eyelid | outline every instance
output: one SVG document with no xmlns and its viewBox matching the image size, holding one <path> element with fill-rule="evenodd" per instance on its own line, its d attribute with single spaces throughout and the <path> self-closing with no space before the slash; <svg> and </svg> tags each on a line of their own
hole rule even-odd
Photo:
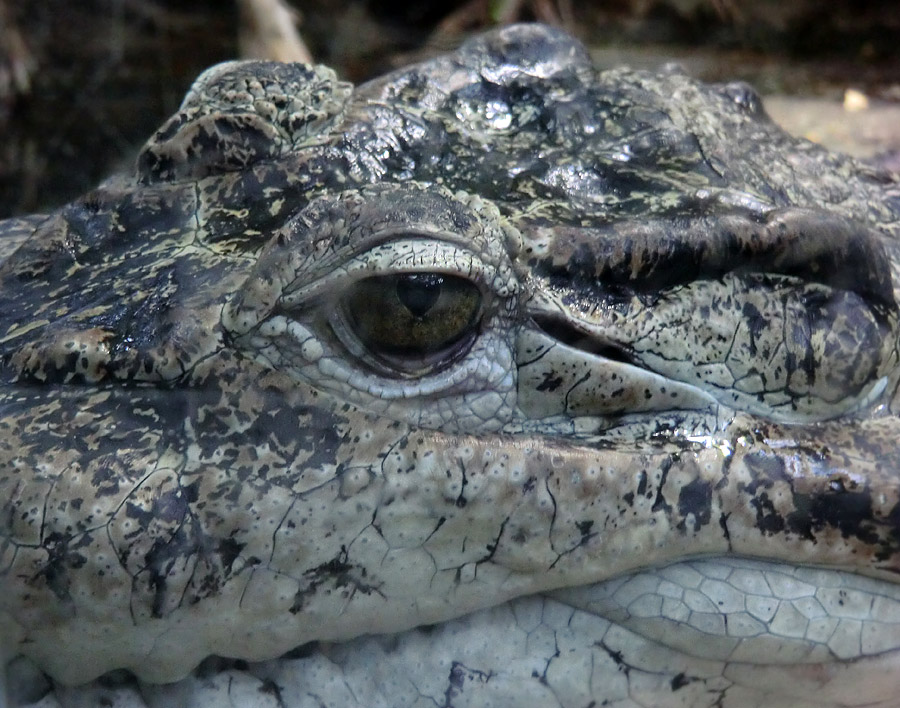
<svg viewBox="0 0 900 708">
<path fill-rule="evenodd" d="M 494 279 L 495 269 L 478 258 L 475 253 L 457 244 L 433 238 L 420 237 L 416 239 L 382 241 L 379 245 L 357 254 L 340 267 L 314 281 L 292 290 L 289 285 L 278 300 L 282 308 L 289 308 L 313 302 L 325 302 L 335 297 L 352 283 L 365 278 L 403 274 L 428 273 L 442 274 L 465 278 L 476 284 L 486 298 L 490 293 L 489 283 Z"/>
</svg>

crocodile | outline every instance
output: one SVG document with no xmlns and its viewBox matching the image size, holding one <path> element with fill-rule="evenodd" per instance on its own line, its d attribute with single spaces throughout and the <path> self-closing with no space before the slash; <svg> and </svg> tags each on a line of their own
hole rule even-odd
<svg viewBox="0 0 900 708">
<path fill-rule="evenodd" d="M 598 68 L 575 38 L 542 25 L 513 25 L 473 38 L 457 50 L 353 87 L 325 67 L 255 61 L 222 63 L 199 76 L 178 111 L 145 144 L 130 175 L 117 176 L 53 214 L 6 220 L 0 233 L 0 643 L 13 702 L 52 705 L 438 706 L 896 706 L 900 689 L 900 369 L 899 362 L 900 176 L 784 134 L 767 116 L 757 93 L 744 83 L 706 85 L 669 66 L 657 72 Z"/>
</svg>

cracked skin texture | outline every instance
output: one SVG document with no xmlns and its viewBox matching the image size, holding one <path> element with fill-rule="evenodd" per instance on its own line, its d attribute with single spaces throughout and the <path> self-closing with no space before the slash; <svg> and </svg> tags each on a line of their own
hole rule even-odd
<svg viewBox="0 0 900 708">
<path fill-rule="evenodd" d="M 60 686 L 86 683 L 113 669 L 128 669 L 157 703 L 212 705 L 223 694 L 245 705 L 432 705 L 801 706 L 896 705 L 900 657 L 900 423 L 897 416 L 900 181 L 892 175 L 786 135 L 766 117 L 757 95 L 744 84 L 703 85 L 682 74 L 597 69 L 574 39 L 545 27 L 520 24 L 476 38 L 457 51 L 354 88 L 321 67 L 254 62 L 222 64 L 199 77 L 180 110 L 146 143 L 133 176 L 116 178 L 52 215 L 5 221 L 0 228 L 0 639 L 7 660 L 22 654 Z M 214 672 L 190 673 L 210 654 L 246 660 Z"/>
</svg>

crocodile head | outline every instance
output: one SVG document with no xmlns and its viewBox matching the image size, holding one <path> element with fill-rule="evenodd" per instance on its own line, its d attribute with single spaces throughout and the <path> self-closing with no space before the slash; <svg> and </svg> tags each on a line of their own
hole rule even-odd
<svg viewBox="0 0 900 708">
<path fill-rule="evenodd" d="M 140 155 L 134 177 L 115 179 L 53 215 L 5 222 L 3 244 L 19 246 L 0 268 L 0 636 L 7 659 L 22 654 L 61 684 L 78 684 L 121 668 L 148 682 L 175 682 L 210 654 L 261 662 L 305 646 L 266 668 L 269 684 L 292 706 L 317 696 L 328 705 L 643 705 L 891 705 L 900 685 L 900 422 L 897 417 L 900 185 L 897 178 L 786 135 L 768 120 L 754 91 L 741 84 L 705 86 L 677 72 L 599 71 L 571 37 L 540 26 L 514 26 L 474 39 L 459 50 L 353 89 L 324 68 L 256 62 L 222 64 L 207 71 Z M 230 668 L 228 687 L 260 676 Z"/>
</svg>

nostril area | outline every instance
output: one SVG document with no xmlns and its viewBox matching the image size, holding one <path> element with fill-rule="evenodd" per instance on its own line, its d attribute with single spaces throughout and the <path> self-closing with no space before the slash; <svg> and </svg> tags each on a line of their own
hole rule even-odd
<svg viewBox="0 0 900 708">
<path fill-rule="evenodd" d="M 620 345 L 584 332 L 573 326 L 566 320 L 550 316 L 535 315 L 533 319 L 536 325 L 547 335 L 565 345 L 604 359 L 632 365 L 636 363 L 628 350 Z"/>
</svg>

